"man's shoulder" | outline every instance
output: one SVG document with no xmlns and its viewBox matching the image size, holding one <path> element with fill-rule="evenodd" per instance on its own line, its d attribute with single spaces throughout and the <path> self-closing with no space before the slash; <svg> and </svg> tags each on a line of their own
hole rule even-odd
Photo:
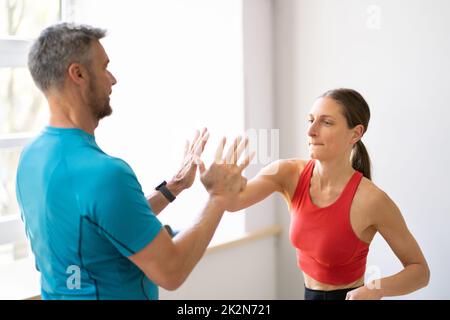
<svg viewBox="0 0 450 320">
<path fill-rule="evenodd" d="M 80 181 L 84 185 L 95 185 L 116 182 L 134 177 L 134 173 L 130 166 L 123 160 L 119 158 L 111 156 L 104 152 L 94 143 L 84 142 L 83 139 L 61 139 L 57 136 L 45 135 L 41 134 L 31 141 L 22 151 L 18 171 L 22 172 L 24 170 L 28 173 L 34 171 L 52 173 L 52 177 L 56 178 L 59 177 L 64 180 Z"/>
<path fill-rule="evenodd" d="M 72 170 L 69 169 L 69 175 L 79 193 L 83 195 L 84 199 L 90 199 L 96 202 L 102 202 L 112 200 L 117 196 L 122 196 L 129 193 L 135 189 L 137 179 L 129 166 L 121 159 L 112 157 L 104 154 L 88 161 L 89 163 L 85 165 L 76 167 Z"/>
<path fill-rule="evenodd" d="M 99 163 L 97 163 L 97 168 L 95 168 L 99 174 L 110 176 L 110 175 L 115 176 L 125 174 L 134 174 L 131 168 L 128 163 L 121 159 L 104 154 L 101 158 Z"/>
</svg>

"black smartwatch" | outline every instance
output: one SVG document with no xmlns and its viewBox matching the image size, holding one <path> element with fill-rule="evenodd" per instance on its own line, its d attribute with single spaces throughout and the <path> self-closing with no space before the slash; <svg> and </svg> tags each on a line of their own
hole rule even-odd
<svg viewBox="0 0 450 320">
<path fill-rule="evenodd" d="M 169 202 L 173 202 L 176 198 L 170 191 L 166 186 L 167 182 L 165 181 L 162 182 L 162 183 L 155 188 L 155 190 L 160 191 L 166 198 Z"/>
</svg>

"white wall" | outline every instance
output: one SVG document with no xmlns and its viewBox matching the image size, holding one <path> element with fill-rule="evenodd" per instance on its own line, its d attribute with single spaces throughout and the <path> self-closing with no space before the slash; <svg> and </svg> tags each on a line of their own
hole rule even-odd
<svg viewBox="0 0 450 320">
<path fill-rule="evenodd" d="M 277 299 L 275 272 L 277 263 L 275 254 L 276 242 L 275 237 L 271 237 L 249 242 L 238 247 L 222 250 L 205 255 L 183 285 L 175 291 L 167 291 L 160 288 L 160 299 L 234 299 L 242 299 L 246 300 L 259 299 Z"/>
<path fill-rule="evenodd" d="M 428 299 L 450 299 L 447 286 L 450 281 L 450 251 L 446 249 L 450 239 L 449 229 L 450 223 L 449 173 L 446 169 L 450 159 L 450 149 L 448 139 L 450 135 L 450 89 L 450 42 L 448 37 L 450 8 L 450 2 L 446 0 L 392 0 L 286 0 L 276 1 L 279 36 L 277 40 L 276 126 L 281 128 L 281 157 L 307 157 L 306 116 L 315 98 L 328 89 L 338 87 L 351 87 L 361 92 L 371 107 L 372 116 L 368 131 L 363 140 L 368 148 L 373 164 L 373 181 L 390 195 L 400 208 L 409 227 L 422 248 L 431 268 L 431 281 L 428 287 L 403 298 Z M 380 267 L 382 277 L 400 271 L 401 264 L 381 237 L 377 236 L 371 246 L 368 265 Z M 289 288 L 279 296 L 291 295 Z M 278 211 L 284 210 L 285 204 L 279 203 Z M 376 23 L 378 9 L 380 14 L 380 24 Z M 288 245 L 281 248 L 288 252 Z M 286 277 L 293 278 L 289 272 Z M 285 219 L 284 226 L 289 226 Z"/>
<path fill-rule="evenodd" d="M 295 26 L 295 1 L 273 1 L 274 15 L 274 109 L 274 126 L 280 129 L 280 158 L 287 158 L 298 157 L 300 153 L 298 137 L 298 107 L 296 103 L 297 87 L 295 68 L 297 61 L 295 44 L 294 40 L 297 34 Z M 285 202 L 281 197 L 277 197 L 275 209 L 277 213 L 277 220 L 284 230 L 280 237 L 277 253 L 278 267 L 277 279 L 278 299 L 302 299 L 304 291 L 303 277 L 297 265 L 295 251 L 289 240 L 290 213 Z"/>
<path fill-rule="evenodd" d="M 278 159 L 278 152 L 266 152 L 256 147 L 261 143 L 266 146 L 270 144 L 271 140 L 270 130 L 274 128 L 274 106 L 273 51 L 273 6 L 271 0 L 242 0 L 243 11 L 244 71 L 245 121 L 246 131 L 253 130 L 257 132 L 261 130 L 267 130 L 267 139 L 261 136 L 256 139 L 250 136 L 250 149 L 257 152 L 255 164 L 250 165 L 246 171 L 246 176 L 250 178 L 254 177 L 262 167 L 269 163 L 267 156 L 272 155 L 271 161 Z M 275 197 L 273 196 L 245 210 L 246 220 L 246 231 L 253 231 L 271 224 L 275 223 Z"/>
</svg>

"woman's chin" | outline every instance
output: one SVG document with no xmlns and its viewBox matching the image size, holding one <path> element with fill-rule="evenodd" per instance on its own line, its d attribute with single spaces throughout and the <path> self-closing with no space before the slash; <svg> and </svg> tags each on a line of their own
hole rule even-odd
<svg viewBox="0 0 450 320">
<path fill-rule="evenodd" d="M 320 153 L 316 152 L 310 152 L 309 154 L 311 159 L 322 161 L 320 160 L 324 160 L 323 154 L 322 156 Z"/>
<path fill-rule="evenodd" d="M 314 152 L 310 151 L 309 154 L 310 158 L 313 159 L 318 159 L 318 157 L 316 156 L 318 156 L 316 152 Z"/>
</svg>

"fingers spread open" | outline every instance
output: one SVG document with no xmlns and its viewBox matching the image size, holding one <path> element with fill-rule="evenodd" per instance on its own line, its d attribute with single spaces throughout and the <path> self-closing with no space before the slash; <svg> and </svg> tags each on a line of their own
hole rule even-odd
<svg viewBox="0 0 450 320">
<path fill-rule="evenodd" d="M 190 152 L 194 154 L 198 149 L 200 145 L 201 152 L 202 150 L 203 152 L 203 148 L 206 143 L 205 139 L 207 140 L 209 136 L 209 133 L 205 127 L 202 131 L 202 133 L 195 137 L 197 138 L 194 140 L 190 149 Z M 197 132 L 199 132 L 198 129 Z"/>
<path fill-rule="evenodd" d="M 240 158 L 242 154 L 248 145 L 249 140 L 248 137 L 245 137 L 240 143 L 238 147 L 237 146 L 236 154 L 236 158 L 235 162 L 237 162 Z"/>
<path fill-rule="evenodd" d="M 199 130 L 196 130 L 195 133 L 194 137 L 192 141 L 192 143 L 189 150 L 190 152 L 194 152 L 193 151 L 198 139 L 199 139 L 200 135 L 200 134 Z"/>
<path fill-rule="evenodd" d="M 226 142 L 226 137 L 223 137 L 221 141 L 220 142 L 215 154 L 215 163 L 222 163 L 223 159 L 222 161 L 223 152 Z"/>
<path fill-rule="evenodd" d="M 246 156 L 243 161 L 239 166 L 240 171 L 242 172 L 249 164 L 252 160 L 256 154 L 256 153 L 254 150 L 250 155 Z"/>
<path fill-rule="evenodd" d="M 227 164 L 236 164 L 237 159 L 236 154 L 237 149 L 240 142 L 242 138 L 240 137 L 242 136 L 237 136 L 239 137 L 236 137 L 233 143 L 230 147 L 228 151 L 225 159 Z"/>
<path fill-rule="evenodd" d="M 200 145 L 201 149 L 200 147 L 200 154 L 204 151 L 205 147 L 206 144 L 209 138 L 209 136 L 210 136 L 208 131 L 205 131 L 205 132 L 203 136 L 202 141 Z"/>
</svg>

